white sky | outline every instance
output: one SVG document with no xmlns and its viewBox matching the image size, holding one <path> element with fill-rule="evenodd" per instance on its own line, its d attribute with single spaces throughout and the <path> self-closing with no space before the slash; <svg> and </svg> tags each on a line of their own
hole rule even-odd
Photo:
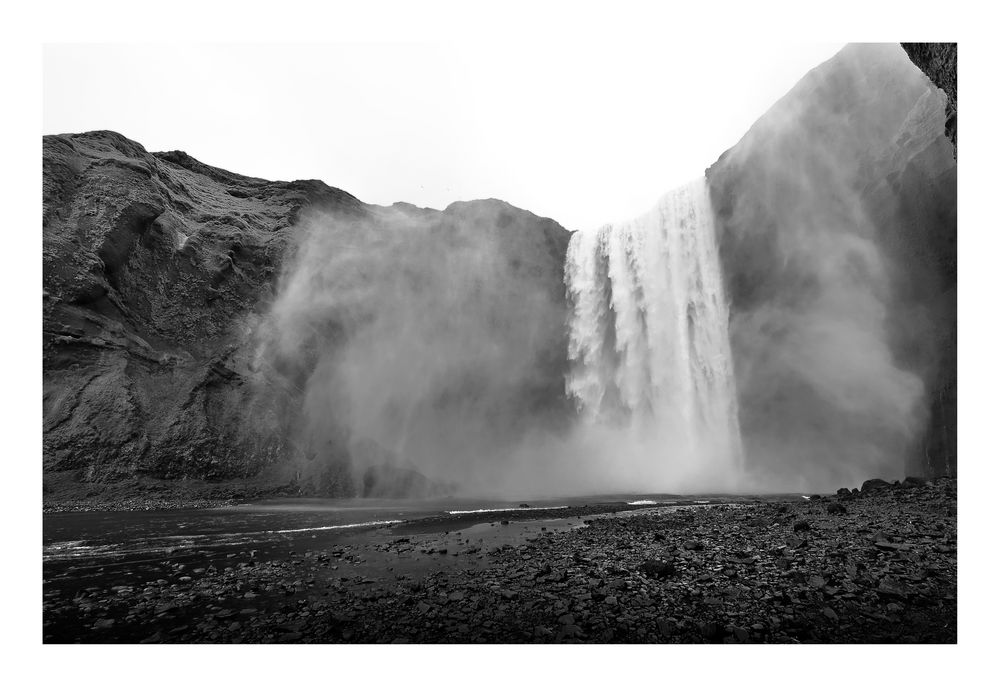
<svg viewBox="0 0 1000 687">
<path fill-rule="evenodd" d="M 719 41 L 691 43 L 637 41 L 633 43 L 556 43 L 253 45 L 47 45 L 44 51 L 44 134 L 113 129 L 155 151 L 181 149 L 205 163 L 247 175 L 282 180 L 317 178 L 371 203 L 407 202 L 440 209 L 457 200 L 497 197 L 575 229 L 628 218 L 648 209 L 666 191 L 699 175 L 806 72 L 834 54 L 842 44 Z"/>
</svg>

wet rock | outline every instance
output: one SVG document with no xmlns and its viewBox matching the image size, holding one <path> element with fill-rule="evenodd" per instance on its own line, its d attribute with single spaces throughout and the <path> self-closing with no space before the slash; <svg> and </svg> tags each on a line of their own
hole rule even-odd
<svg viewBox="0 0 1000 687">
<path fill-rule="evenodd" d="M 878 478 L 866 480 L 861 487 L 861 494 L 870 494 L 875 492 L 879 492 L 890 489 L 891 485 L 884 480 Z"/>
<path fill-rule="evenodd" d="M 896 579 L 887 577 L 882 579 L 877 587 L 876 591 L 880 596 L 898 599 L 906 599 L 913 595 L 913 589 L 904 583 Z"/>
<path fill-rule="evenodd" d="M 661 636 L 668 639 L 676 633 L 678 628 L 674 620 L 662 618 L 658 618 L 656 621 L 657 628 Z"/>
<path fill-rule="evenodd" d="M 568 624 L 561 627 L 557 636 L 557 638 L 561 640 L 566 639 L 578 639 L 584 635 L 583 629 L 579 626 L 574 624 Z"/>
<path fill-rule="evenodd" d="M 794 535 L 790 535 L 785 538 L 785 543 L 789 549 L 797 549 L 803 547 L 806 543 L 805 539 Z"/>
<path fill-rule="evenodd" d="M 704 621 L 697 624 L 698 630 L 702 637 L 709 641 L 716 641 L 721 640 L 724 635 L 724 627 L 715 621 Z"/>
<path fill-rule="evenodd" d="M 672 562 L 659 559 L 651 559 L 644 562 L 640 567 L 640 571 L 649 577 L 656 579 L 661 579 L 674 576 L 676 573 L 676 567 Z"/>
<path fill-rule="evenodd" d="M 534 628 L 533 634 L 535 638 L 543 639 L 547 639 L 553 637 L 553 632 L 548 628 L 539 625 Z"/>
</svg>

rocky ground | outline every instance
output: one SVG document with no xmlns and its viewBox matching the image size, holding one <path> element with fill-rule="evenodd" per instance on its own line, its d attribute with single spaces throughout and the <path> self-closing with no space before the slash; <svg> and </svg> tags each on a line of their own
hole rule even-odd
<svg viewBox="0 0 1000 687">
<path fill-rule="evenodd" d="M 73 471 L 46 473 L 43 477 L 43 513 L 81 511 L 136 511 L 219 507 L 253 499 L 298 495 L 298 489 L 293 485 L 260 479 L 234 480 L 211 482 L 200 480 L 165 480 L 146 477 L 140 477 L 108 483 L 80 482 Z"/>
<path fill-rule="evenodd" d="M 45 574 L 44 623 L 45 642 L 609 642 L 642 643 L 957 642 L 956 481 L 943 478 L 926 484 L 914 479 L 894 486 L 872 480 L 862 490 L 806 499 L 640 510 L 605 516 L 566 518 L 553 527 L 503 520 L 449 532 L 421 532 L 412 522 L 348 539 L 334 546 L 303 545 L 276 555 L 245 551 L 214 559 L 158 562 L 158 571 L 135 583 L 74 589 Z M 520 526 L 523 536 L 497 537 Z"/>
</svg>

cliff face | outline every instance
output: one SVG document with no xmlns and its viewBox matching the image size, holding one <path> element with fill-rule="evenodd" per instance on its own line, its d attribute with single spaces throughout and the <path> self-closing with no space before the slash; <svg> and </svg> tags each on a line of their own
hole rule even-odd
<svg viewBox="0 0 1000 687">
<path fill-rule="evenodd" d="M 952 146 L 944 135 L 948 101 L 909 61 L 899 45 L 852 45 L 807 75 L 708 170 L 724 272 L 732 304 L 730 330 L 741 405 L 741 424 L 750 462 L 766 472 L 811 474 L 814 483 L 851 483 L 861 476 L 901 477 L 904 472 L 954 473 L 956 284 L 956 173 Z"/>
<path fill-rule="evenodd" d="M 302 213 L 321 212 L 330 224 L 348 233 L 365 231 L 387 209 L 366 205 L 349 194 L 316 181 L 274 182 L 240 176 L 201 163 L 182 152 L 148 153 L 138 144 L 110 131 L 47 137 L 43 138 L 43 363 L 44 377 L 43 438 L 45 471 L 72 471 L 83 480 L 108 481 L 137 476 L 214 479 L 270 474 L 276 479 L 296 479 L 308 452 L 295 417 L 302 394 L 279 376 L 262 374 L 259 365 L 260 332 L 287 272 L 288 257 L 300 246 Z M 503 204 L 486 201 L 455 205 L 444 212 L 399 208 L 395 214 L 445 222 L 450 217 L 475 211 L 480 231 L 507 229 L 513 258 L 530 255 L 536 270 L 523 276 L 543 290 L 561 293 L 562 262 L 569 234 L 555 223 Z M 556 363 L 545 368 L 537 386 L 561 385 L 562 370 Z M 349 490 L 347 479 L 301 484 L 305 490 Z"/>
<path fill-rule="evenodd" d="M 946 114 L 946 134 L 955 147 L 957 154 L 957 43 L 901 43 L 903 48 L 913 63 L 925 73 L 937 87 L 943 90 L 947 97 L 948 103 Z"/>
</svg>

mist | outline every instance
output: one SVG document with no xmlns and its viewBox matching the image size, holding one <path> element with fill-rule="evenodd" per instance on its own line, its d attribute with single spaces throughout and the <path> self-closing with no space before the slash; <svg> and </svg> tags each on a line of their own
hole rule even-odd
<svg viewBox="0 0 1000 687">
<path fill-rule="evenodd" d="M 372 496 L 484 495 L 513 498 L 572 494 L 830 491 L 874 477 L 900 478 L 926 454 L 930 390 L 949 365 L 939 328 L 955 313 L 938 260 L 940 236 L 954 235 L 954 158 L 944 133 L 945 99 L 896 45 L 852 45 L 807 75 L 710 168 L 697 186 L 672 192 L 645 216 L 608 227 L 571 234 L 553 222 L 496 200 L 455 203 L 442 212 L 401 204 L 352 210 L 313 208 L 300 216 L 274 301 L 256 328 L 256 365 L 262 396 L 283 388 L 285 432 L 301 454 L 295 478 L 327 493 Z"/>
<path fill-rule="evenodd" d="M 748 489 L 829 491 L 874 477 L 900 479 L 919 451 L 928 420 L 928 385 L 937 377 L 936 327 L 942 327 L 942 315 L 934 301 L 914 285 L 939 281 L 933 265 L 914 256 L 926 250 L 927 233 L 945 234 L 949 225 L 932 211 L 916 223 L 902 211 L 918 195 L 933 207 L 954 207 L 954 178 L 941 177 L 955 168 L 950 143 L 944 138 L 945 98 L 895 45 L 852 45 L 813 71 L 751 128 L 747 135 L 709 171 L 714 203 L 720 215 L 720 247 L 732 305 L 730 329 L 748 470 Z"/>
<path fill-rule="evenodd" d="M 282 277 L 279 294 L 259 335 L 258 368 L 293 382 L 301 395 L 300 422 L 290 430 L 304 448 L 308 472 L 319 474 L 354 472 L 358 493 L 419 496 L 443 493 L 492 491 L 491 483 L 510 465 L 508 459 L 530 427 L 557 427 L 562 416 L 561 389 L 565 343 L 560 272 L 552 270 L 560 262 L 561 227 L 497 201 L 455 204 L 443 213 L 399 205 L 353 216 L 321 211 L 306 213 L 295 230 L 301 239 Z"/>
</svg>

